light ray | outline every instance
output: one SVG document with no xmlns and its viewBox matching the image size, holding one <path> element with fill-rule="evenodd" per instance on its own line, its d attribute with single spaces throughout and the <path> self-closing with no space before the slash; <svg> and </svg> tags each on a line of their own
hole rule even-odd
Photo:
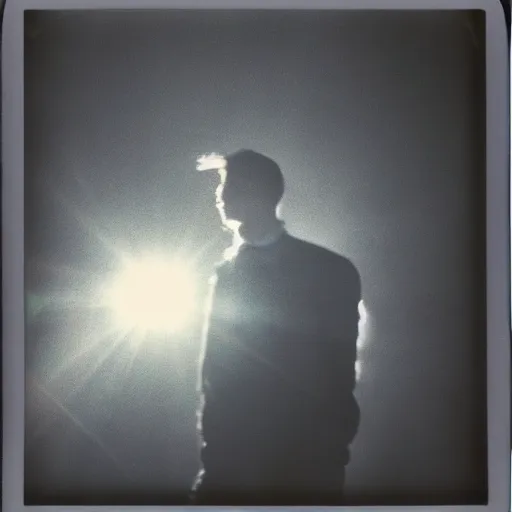
<svg viewBox="0 0 512 512">
<path fill-rule="evenodd" d="M 117 332 L 118 336 L 112 341 L 110 346 L 102 354 L 91 369 L 81 378 L 81 382 L 71 388 L 67 387 L 66 401 L 71 399 L 83 389 L 92 377 L 112 354 L 124 339 L 127 333 L 121 333 Z M 44 430 L 50 427 L 57 420 L 53 417 L 42 424 L 36 431 L 33 436 L 33 439 L 40 436 Z M 53 378 L 51 382 L 55 383 L 57 379 Z M 43 389 L 39 383 L 38 388 Z M 64 407 L 65 407 L 60 401 L 59 403 Z M 97 343 L 96 348 L 97 346 L 101 343 Z"/>
<path fill-rule="evenodd" d="M 51 394 L 38 382 L 34 382 L 37 387 L 45 397 L 49 399 L 74 425 L 98 446 L 115 465 L 123 476 L 128 479 L 130 478 L 117 458 L 100 439 L 99 436 L 87 428 L 63 403 Z M 31 439 L 27 443 L 29 446 L 36 439 L 56 420 L 52 418 L 53 421 L 48 425 L 44 425 L 44 428 L 39 428 L 33 435 Z"/>
<path fill-rule="evenodd" d="M 79 350 L 63 361 L 61 363 L 55 370 L 53 374 L 48 378 L 49 382 L 56 380 L 60 376 L 74 364 L 79 362 L 78 361 L 91 352 L 103 343 L 111 336 L 115 335 L 117 331 L 113 329 L 100 333 L 98 333 L 96 337 L 91 341 L 87 340 Z"/>
<path fill-rule="evenodd" d="M 48 300 L 47 307 L 50 309 L 63 311 L 68 310 L 86 309 L 89 310 L 98 309 L 99 306 L 92 296 L 83 291 L 71 290 L 61 290 L 59 291 L 55 291 L 48 294 Z"/>
<path fill-rule="evenodd" d="M 36 268 L 44 271 L 48 271 L 52 273 L 59 274 L 64 274 L 69 275 L 73 277 L 78 277 L 83 278 L 89 280 L 91 276 L 91 272 L 90 271 L 64 264 L 57 265 L 48 263 L 48 262 L 33 258 L 31 261 L 30 265 Z"/>
<path fill-rule="evenodd" d="M 141 347 L 141 343 L 132 343 L 130 346 L 130 356 L 127 365 L 126 364 L 125 375 L 123 376 L 127 377 L 132 370 L 134 366 L 135 361 L 138 355 Z"/>
<path fill-rule="evenodd" d="M 118 247 L 120 242 L 118 238 L 114 243 L 112 236 L 110 237 L 102 231 L 98 225 L 88 216 L 85 213 L 81 212 L 77 205 L 73 205 L 65 194 L 55 189 L 52 189 L 54 197 L 56 200 L 77 223 L 79 225 L 87 232 L 93 235 L 100 244 L 110 253 L 119 258 L 124 255 L 124 251 Z"/>
<path fill-rule="evenodd" d="M 85 377 L 82 377 L 80 384 L 76 385 L 69 390 L 69 387 L 67 393 L 66 400 L 71 399 L 83 389 L 90 379 L 100 368 L 103 364 L 119 345 L 122 340 L 120 335 L 120 339 L 116 339 L 109 348 L 103 354 L 93 367 L 93 368 L 86 373 Z M 53 416 L 42 424 L 35 432 L 33 437 L 39 437 L 43 431 L 50 427 L 56 420 Z M 42 388 L 39 384 L 38 388 Z"/>
<path fill-rule="evenodd" d="M 88 384 L 91 379 L 101 368 L 108 359 L 115 351 L 126 338 L 126 332 L 125 331 L 117 333 L 118 334 L 111 343 L 111 344 L 103 353 L 93 365 L 80 380 L 81 382 L 74 385 L 70 390 L 68 394 L 68 399 L 79 393 Z"/>
</svg>

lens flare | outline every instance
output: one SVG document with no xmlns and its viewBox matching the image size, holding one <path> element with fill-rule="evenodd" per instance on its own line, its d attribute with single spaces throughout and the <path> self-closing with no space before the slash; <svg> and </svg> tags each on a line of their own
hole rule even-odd
<svg viewBox="0 0 512 512">
<path fill-rule="evenodd" d="M 115 324 L 118 329 L 128 331 L 137 331 L 144 334 L 150 332 L 161 332 L 174 333 L 183 329 L 191 322 L 195 311 L 196 299 L 196 285 L 192 269 L 186 263 L 176 260 L 170 260 L 156 256 L 151 256 L 138 260 L 129 260 L 106 289 L 104 295 L 104 303 L 112 312 Z"/>
</svg>

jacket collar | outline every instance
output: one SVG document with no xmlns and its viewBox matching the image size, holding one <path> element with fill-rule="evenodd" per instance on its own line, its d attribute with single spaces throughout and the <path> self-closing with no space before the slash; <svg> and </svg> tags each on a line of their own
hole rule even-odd
<svg viewBox="0 0 512 512">
<path fill-rule="evenodd" d="M 284 225 L 284 223 L 280 222 L 276 229 L 257 240 L 248 240 L 240 239 L 240 250 L 247 246 L 252 247 L 266 247 L 270 246 L 279 241 L 286 231 Z"/>
</svg>

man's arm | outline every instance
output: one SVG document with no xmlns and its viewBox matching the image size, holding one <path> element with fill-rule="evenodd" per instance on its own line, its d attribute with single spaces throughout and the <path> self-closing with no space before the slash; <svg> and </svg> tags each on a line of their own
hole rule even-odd
<svg viewBox="0 0 512 512">
<path fill-rule="evenodd" d="M 340 441 L 347 445 L 351 443 L 358 430 L 360 418 L 360 410 L 354 396 L 356 381 L 357 344 L 359 325 L 359 306 L 362 296 L 361 280 L 358 271 L 350 261 L 344 260 L 336 279 L 336 290 L 328 300 L 333 321 L 330 326 L 329 343 L 329 353 L 330 359 L 328 363 L 331 386 L 329 394 L 331 407 L 337 420 L 335 423 Z"/>
<path fill-rule="evenodd" d="M 198 415 L 199 422 L 198 426 L 201 434 L 205 437 L 207 428 L 204 419 L 206 409 L 209 415 L 213 414 L 212 407 L 216 398 L 215 393 L 222 385 L 222 381 L 225 377 L 225 367 L 223 363 L 225 356 L 222 351 L 228 331 L 229 317 L 226 305 L 226 289 L 229 285 L 225 269 L 219 265 L 215 275 L 209 280 L 209 291 L 206 303 L 205 316 L 203 327 L 201 347 L 199 361 L 198 390 L 200 394 L 200 409 Z"/>
<path fill-rule="evenodd" d="M 359 273 L 353 264 L 349 260 L 345 260 L 334 281 L 336 288 L 332 296 L 327 299 L 332 320 L 329 327 L 329 336 L 335 372 L 338 373 L 338 383 L 342 392 L 348 395 L 354 391 L 356 380 L 355 366 L 357 361 L 357 343 L 359 332 L 359 305 L 362 298 L 362 288 Z"/>
<path fill-rule="evenodd" d="M 362 287 L 359 273 L 354 265 L 348 261 L 347 266 L 345 283 L 343 287 L 344 292 L 342 301 L 344 311 L 339 311 L 344 317 L 342 339 L 342 343 L 347 345 L 347 355 L 349 355 L 352 372 L 351 379 L 352 379 L 351 388 L 352 392 L 356 384 L 356 363 L 358 359 L 357 347 L 357 343 L 359 335 L 359 325 L 360 317 L 359 308 L 362 297 Z"/>
<path fill-rule="evenodd" d="M 347 371 L 347 388 L 346 403 L 344 397 L 344 429 L 347 443 L 351 443 L 355 437 L 360 423 L 360 411 L 359 406 L 353 394 L 357 383 L 356 365 L 358 358 L 357 342 L 359 335 L 359 323 L 360 319 L 359 306 L 362 299 L 362 288 L 360 275 L 355 266 L 350 262 L 348 262 L 344 297 L 343 300 L 345 312 L 340 312 L 345 316 L 344 327 L 344 331 L 339 338 L 339 346 L 344 346 L 342 355 L 348 359 L 346 364 L 343 364 L 343 371 Z"/>
<path fill-rule="evenodd" d="M 209 283 L 208 293 L 205 305 L 205 311 L 201 339 L 201 345 L 199 357 L 197 390 L 202 394 L 204 393 L 204 387 L 207 371 L 205 373 L 205 362 L 208 367 L 209 355 L 209 347 L 208 338 L 210 337 L 213 312 L 214 311 L 216 290 L 218 279 L 218 275 L 216 274 L 210 278 Z M 215 331 L 215 320 L 214 323 L 214 329 Z"/>
</svg>

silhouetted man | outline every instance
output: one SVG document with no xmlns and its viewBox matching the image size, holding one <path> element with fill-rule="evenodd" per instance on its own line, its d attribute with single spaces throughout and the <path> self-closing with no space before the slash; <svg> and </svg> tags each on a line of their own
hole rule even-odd
<svg viewBox="0 0 512 512">
<path fill-rule="evenodd" d="M 238 250 L 218 266 L 212 292 L 201 363 L 201 384 L 202 402 L 199 425 L 202 438 L 201 456 L 203 468 L 196 481 L 193 493 L 195 503 L 213 505 L 330 505 L 341 503 L 345 469 L 349 459 L 349 447 L 357 431 L 360 413 L 354 397 L 356 352 L 361 288 L 358 272 L 348 260 L 334 253 L 291 236 L 275 214 L 284 192 L 283 174 L 274 161 L 256 152 L 244 150 L 212 162 L 210 166 L 219 170 L 221 183 L 217 191 L 217 204 L 223 223 L 233 229 Z M 206 170 L 209 164 L 206 158 L 198 169 Z"/>
</svg>

